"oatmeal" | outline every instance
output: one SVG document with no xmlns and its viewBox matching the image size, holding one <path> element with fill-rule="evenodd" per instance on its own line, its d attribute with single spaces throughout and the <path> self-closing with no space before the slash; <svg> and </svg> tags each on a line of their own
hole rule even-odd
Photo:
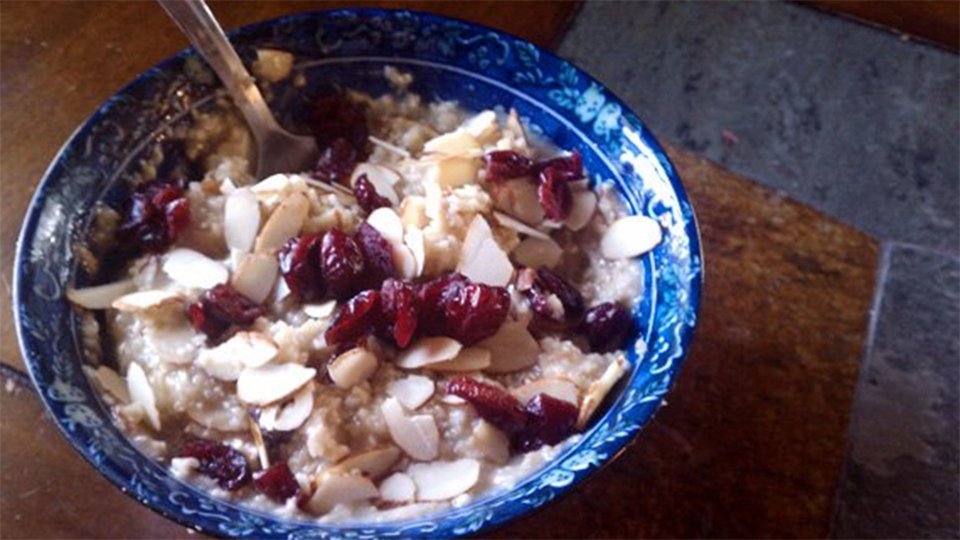
<svg viewBox="0 0 960 540">
<path fill-rule="evenodd" d="M 648 217 L 626 216 L 610 185 L 591 186 L 578 154 L 563 152 L 529 136 L 515 111 L 485 111 L 470 115 L 453 103 L 426 103 L 406 90 L 408 77 L 391 69 L 398 93 L 375 98 L 354 92 L 328 96 L 317 102 L 312 120 L 322 155 L 314 171 L 248 179 L 245 152 L 202 156 L 208 171 L 203 178 L 159 179 L 139 184 L 117 222 L 116 241 L 131 262 L 122 281 L 68 292 L 74 304 L 92 310 L 103 309 L 117 366 L 87 366 L 122 429 L 146 452 L 168 465 L 172 474 L 217 496 L 290 517 L 332 522 L 397 520 L 465 504 L 486 493 L 509 489 L 577 440 L 609 391 L 630 368 L 624 350 L 635 334 L 630 310 L 641 291 L 640 267 L 634 259 L 660 243 L 660 226 Z M 289 73 L 286 56 L 261 55 L 262 68 L 278 78 Z M 243 140 L 223 132 L 224 121 L 203 120 L 221 141 Z M 85 335 L 96 336 L 96 319 L 85 316 Z M 188 138 L 194 145 L 209 138 L 197 133 Z"/>
</svg>

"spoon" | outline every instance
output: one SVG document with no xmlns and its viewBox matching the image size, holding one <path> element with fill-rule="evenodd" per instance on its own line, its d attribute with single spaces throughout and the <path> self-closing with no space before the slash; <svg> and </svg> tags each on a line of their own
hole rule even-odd
<svg viewBox="0 0 960 540">
<path fill-rule="evenodd" d="M 283 172 L 295 173 L 311 169 L 315 164 L 319 155 L 319 150 L 313 137 L 295 135 L 280 127 L 265 102 L 253 78 L 246 69 L 225 35 L 219 23 L 203 0 L 157 0 L 217 75 L 246 120 L 257 146 L 256 161 L 256 177 L 262 179 L 273 174 Z"/>
</svg>

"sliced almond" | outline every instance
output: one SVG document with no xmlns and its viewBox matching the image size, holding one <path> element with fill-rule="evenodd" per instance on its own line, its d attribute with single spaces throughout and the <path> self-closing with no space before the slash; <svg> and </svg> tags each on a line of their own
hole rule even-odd
<svg viewBox="0 0 960 540">
<path fill-rule="evenodd" d="M 402 243 L 392 243 L 392 254 L 394 266 L 397 270 L 400 278 L 410 280 L 416 277 L 417 265 L 417 260 L 411 249 Z"/>
<path fill-rule="evenodd" d="M 651 250 L 661 242 L 663 233 L 660 225 L 657 221 L 645 216 L 634 215 L 620 218 L 610 225 L 609 229 L 604 234 L 601 241 L 601 252 L 606 259 L 622 259 L 635 257 L 643 254 Z"/>
<path fill-rule="evenodd" d="M 248 415 L 247 420 L 248 427 L 250 431 L 252 439 L 257 450 L 258 456 L 262 470 L 269 469 L 270 465 L 269 453 L 264 440 L 260 427 L 254 419 Z"/>
<path fill-rule="evenodd" d="M 213 348 L 201 350 L 197 358 L 197 364 L 210 375 L 221 380 L 230 381 L 237 380 L 241 371 L 245 368 L 259 367 L 268 363 L 276 357 L 279 351 L 277 345 L 268 337 L 258 332 L 252 332 L 240 331 L 224 342 Z"/>
<path fill-rule="evenodd" d="M 538 197 L 536 184 L 528 178 L 522 178 L 506 181 L 494 193 L 496 207 L 507 214 L 529 225 L 537 226 L 543 221 L 545 216 Z"/>
<path fill-rule="evenodd" d="M 482 215 L 477 214 L 471 221 L 464 238 L 460 254 L 460 264 L 461 266 L 471 259 L 474 258 L 482 244 L 487 240 L 493 237 L 491 228 L 488 223 Z"/>
<path fill-rule="evenodd" d="M 385 501 L 395 503 L 403 503 L 412 502 L 415 497 L 416 487 L 411 477 L 405 473 L 401 472 L 397 472 L 383 480 L 379 486 L 380 498 Z"/>
<path fill-rule="evenodd" d="M 441 501 L 451 499 L 466 492 L 476 484 L 479 479 L 480 465 L 477 460 L 467 458 L 454 461 L 438 461 L 430 463 L 416 463 L 409 466 L 407 471 L 416 486 L 417 501 Z"/>
<path fill-rule="evenodd" d="M 509 460 L 510 454 L 510 445 L 509 440 L 506 434 L 485 420 L 480 419 L 475 428 L 472 435 L 472 442 L 477 449 L 488 459 L 493 463 L 504 464 Z"/>
<path fill-rule="evenodd" d="M 161 428 L 159 412 L 156 406 L 156 400 L 154 391 L 148 380 L 143 368 L 138 363 L 134 362 L 129 365 L 127 372 L 127 389 L 132 402 L 140 405 L 144 410 L 151 426 L 155 431 L 159 432 Z"/>
<path fill-rule="evenodd" d="M 476 344 L 491 351 L 491 365 L 484 370 L 491 373 L 503 373 L 516 371 L 527 368 L 537 362 L 540 352 L 540 346 L 522 323 L 514 322 L 507 322 L 492 336 Z"/>
<path fill-rule="evenodd" d="M 505 122 L 503 131 L 512 136 L 511 145 L 511 149 L 525 150 L 529 149 L 529 145 L 525 131 L 516 109 L 511 108 Z"/>
<path fill-rule="evenodd" d="M 183 303 L 185 298 L 179 293 L 174 291 L 156 290 L 150 290 L 131 293 L 118 298 L 112 303 L 112 307 L 123 312 L 134 312 L 149 311 Z"/>
<path fill-rule="evenodd" d="M 258 198 L 250 188 L 242 188 L 231 192 L 226 198 L 224 205 L 224 234 L 227 247 L 246 253 L 252 249 L 260 223 L 260 215 Z"/>
<path fill-rule="evenodd" d="M 190 404 L 186 410 L 188 416 L 196 423 L 206 428 L 224 432 L 237 432 L 247 430 L 248 428 L 246 419 L 247 415 L 237 407 L 228 406 L 224 406 L 220 403 L 206 404 L 195 402 Z"/>
<path fill-rule="evenodd" d="M 586 191 L 577 191 L 573 193 L 573 201 L 570 213 L 564 222 L 564 225 L 571 230 L 576 231 L 580 230 L 587 225 L 595 213 L 597 205 L 597 195 L 592 191 L 588 190 Z"/>
<path fill-rule="evenodd" d="M 474 137 L 479 144 L 488 144 L 494 142 L 499 136 L 499 123 L 495 112 L 491 110 L 485 110 L 464 122 L 464 129 Z"/>
<path fill-rule="evenodd" d="M 277 259 L 272 255 L 264 253 L 253 253 L 244 255 L 237 266 L 232 280 L 232 284 L 236 290 L 257 303 L 264 302 L 275 285 L 279 271 Z"/>
<path fill-rule="evenodd" d="M 92 378 L 96 381 L 100 388 L 118 400 L 121 404 L 127 404 L 131 402 L 131 399 L 127 384 L 119 374 L 111 368 L 104 366 L 100 366 L 95 370 L 84 365 L 84 370 Z"/>
<path fill-rule="evenodd" d="M 337 303 L 334 299 L 326 302 L 318 304 L 303 304 L 302 307 L 303 312 L 308 316 L 315 319 L 325 319 L 331 317 L 336 310 Z"/>
<path fill-rule="evenodd" d="M 70 301 L 79 306 L 88 309 L 106 309 L 112 306 L 115 300 L 135 290 L 137 286 L 133 280 L 124 280 L 121 281 L 102 285 L 77 289 L 69 288 L 66 291 L 66 296 Z"/>
<path fill-rule="evenodd" d="M 415 410 L 429 400 L 433 395 L 435 391 L 435 384 L 433 380 L 427 377 L 419 375 L 412 375 L 405 378 L 392 381 L 387 385 L 386 390 L 388 394 L 398 399 L 403 406 L 409 410 Z"/>
<path fill-rule="evenodd" d="M 403 241 L 404 227 L 399 215 L 391 208 L 383 208 L 375 209 L 367 218 L 367 223 L 381 234 L 384 238 L 392 243 Z"/>
<path fill-rule="evenodd" d="M 605 397 L 620 378 L 626 373 L 628 366 L 625 358 L 621 356 L 617 356 L 600 377 L 589 386 L 583 399 L 576 426 L 578 430 L 584 429 L 592 416 L 602 402 Z"/>
<path fill-rule="evenodd" d="M 401 201 L 400 208 L 400 217 L 403 224 L 406 227 L 422 229 L 426 227 L 428 223 L 426 212 L 426 199 L 422 196 L 411 195 L 406 197 Z"/>
<path fill-rule="evenodd" d="M 254 368 L 246 368 L 240 374 L 237 380 L 237 398 L 246 403 L 256 405 L 268 405 L 282 400 L 294 394 L 313 379 L 317 370 L 293 363 L 269 364 Z"/>
<path fill-rule="evenodd" d="M 424 461 L 435 459 L 439 451 L 439 433 L 434 418 L 429 415 L 421 415 L 409 417 L 405 414 L 403 407 L 396 398 L 391 397 L 386 399 L 380 407 L 392 439 L 407 455 L 414 459 Z"/>
<path fill-rule="evenodd" d="M 304 181 L 310 186 L 331 194 L 335 195 L 339 202 L 345 205 L 351 205 L 356 204 L 356 197 L 350 188 L 336 183 L 330 183 L 310 178 L 305 178 Z"/>
<path fill-rule="evenodd" d="M 428 370 L 442 372 L 462 372 L 477 371 L 485 369 L 491 365 L 491 351 L 482 347 L 469 347 L 461 350 L 457 356 L 450 360 L 431 364 L 424 366 Z"/>
<path fill-rule="evenodd" d="M 360 347 L 348 350 L 336 357 L 328 366 L 328 372 L 332 380 L 338 387 L 347 389 L 357 385 L 368 379 L 376 370 L 378 366 L 377 357 L 367 349 Z"/>
<path fill-rule="evenodd" d="M 410 152 L 405 149 L 373 136 L 368 136 L 368 140 L 375 145 L 383 148 L 388 151 L 393 153 L 405 159 L 411 158 Z"/>
<path fill-rule="evenodd" d="M 371 184 L 379 195 L 389 200 L 392 206 L 397 207 L 400 201 L 397 194 L 396 190 L 393 186 L 400 180 L 400 174 L 390 168 L 379 165 L 368 163 L 360 163 L 355 168 L 350 179 L 350 185 L 354 186 L 358 178 L 365 175 L 367 179 Z"/>
<path fill-rule="evenodd" d="M 521 403 L 526 403 L 535 396 L 542 393 L 557 399 L 568 402 L 575 406 L 579 405 L 579 390 L 576 384 L 566 378 L 552 377 L 532 381 L 510 391 Z"/>
<path fill-rule="evenodd" d="M 426 260 L 426 255 L 423 232 L 419 228 L 411 227 L 407 231 L 404 237 L 404 242 L 410 251 L 415 262 L 413 273 L 413 277 L 418 277 L 422 275 Z"/>
<path fill-rule="evenodd" d="M 425 181 L 444 187 L 455 187 L 475 182 L 479 166 L 479 160 L 468 157 L 451 156 L 429 161 L 425 175 Z"/>
<path fill-rule="evenodd" d="M 504 226 L 512 229 L 522 234 L 547 241 L 551 241 L 550 236 L 543 232 L 534 228 L 515 218 L 502 212 L 494 211 L 493 214 L 499 223 Z"/>
<path fill-rule="evenodd" d="M 212 349 L 205 349 L 201 350 L 196 359 L 196 365 L 202 369 L 209 375 L 217 379 L 225 381 L 235 381 L 239 376 L 244 367 L 245 367 L 241 361 L 241 357 L 232 353 L 229 348 L 224 347 L 227 343 Z"/>
<path fill-rule="evenodd" d="M 476 157 L 482 154 L 481 146 L 470 132 L 464 129 L 458 129 L 454 131 L 440 135 L 425 142 L 423 149 L 425 153 L 443 154 L 447 156 L 459 156 Z"/>
<path fill-rule="evenodd" d="M 529 237 L 519 243 L 511 252 L 511 258 L 519 265 L 531 268 L 554 268 L 560 261 L 563 254 L 563 250 L 556 242 L 551 239 L 544 240 L 539 238 Z"/>
<path fill-rule="evenodd" d="M 290 238 L 298 234 L 307 216 L 310 205 L 309 201 L 303 193 L 294 192 L 281 202 L 266 221 L 256 240 L 255 247 L 255 253 L 268 253 L 280 248 Z"/>
<path fill-rule="evenodd" d="M 377 497 L 380 493 L 371 480 L 362 476 L 335 474 L 327 474 L 318 479 L 316 488 L 307 504 L 307 510 L 316 515 L 323 515 L 334 509 L 337 505 L 350 503 Z"/>
<path fill-rule="evenodd" d="M 229 279 L 229 271 L 222 263 L 215 261 L 196 251 L 185 248 L 175 248 L 166 254 L 163 259 L 162 270 L 175 282 L 186 287 L 200 289 L 208 289 L 225 282 Z"/>
<path fill-rule="evenodd" d="M 375 480 L 384 476 L 400 458 L 401 452 L 399 448 L 391 446 L 369 450 L 352 455 L 337 463 L 329 472 L 337 474 L 350 474 L 358 472 L 371 479 Z"/>
<path fill-rule="evenodd" d="M 440 401 L 446 404 L 456 406 L 463 405 L 467 404 L 466 400 L 457 396 L 450 394 L 446 394 L 440 398 Z"/>
<path fill-rule="evenodd" d="M 495 239 L 491 238 L 483 241 L 473 257 L 460 266 L 459 271 L 473 282 L 494 286 L 504 287 L 510 283 L 515 270 L 507 254 L 498 244 Z"/>
<path fill-rule="evenodd" d="M 265 429 L 272 431 L 294 431 L 304 424 L 313 411 L 314 399 L 314 383 L 311 381 L 294 395 L 291 400 L 262 408 L 258 423 Z"/>
<path fill-rule="evenodd" d="M 395 362 L 396 366 L 406 369 L 416 369 L 427 365 L 452 359 L 457 356 L 462 347 L 461 343 L 449 337 L 439 336 L 422 338 L 400 353 Z"/>
</svg>

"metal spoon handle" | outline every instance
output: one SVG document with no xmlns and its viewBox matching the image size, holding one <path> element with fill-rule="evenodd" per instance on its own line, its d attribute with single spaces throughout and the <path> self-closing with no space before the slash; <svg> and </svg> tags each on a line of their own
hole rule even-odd
<svg viewBox="0 0 960 540">
<path fill-rule="evenodd" d="M 193 46 L 216 73 L 246 119 L 254 136 L 278 127 L 251 75 L 247 71 L 209 8 L 203 0 L 156 0 L 186 35 Z"/>
</svg>

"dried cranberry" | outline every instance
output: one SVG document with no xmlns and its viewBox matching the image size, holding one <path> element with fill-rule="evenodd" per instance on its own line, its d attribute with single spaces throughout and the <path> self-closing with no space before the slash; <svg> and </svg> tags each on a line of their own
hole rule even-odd
<svg viewBox="0 0 960 540">
<path fill-rule="evenodd" d="M 231 325 L 248 326 L 265 313 L 263 307 L 240 293 L 228 284 L 219 284 L 203 293 L 197 302 L 189 306 L 188 314 L 195 329 L 206 334 L 210 339 L 218 339 Z"/>
<path fill-rule="evenodd" d="M 526 422 L 523 429 L 513 437 L 513 448 L 520 452 L 527 452 L 535 450 L 544 445 L 556 444 L 562 441 L 573 432 L 579 412 L 577 407 L 570 403 L 542 393 L 536 395 L 527 402 L 523 409 L 526 417 Z"/>
<path fill-rule="evenodd" d="M 343 93 L 333 93 L 320 99 L 315 102 L 311 116 L 311 126 L 318 145 L 322 149 L 329 147 L 338 139 L 342 139 L 352 147 L 357 154 L 361 154 L 366 146 L 368 134 L 368 129 L 364 112 L 360 106 L 348 100 Z"/>
<path fill-rule="evenodd" d="M 358 294 L 350 300 L 338 312 L 324 334 L 327 343 L 331 345 L 354 342 L 367 334 L 382 321 L 382 315 L 379 292 L 375 290 L 368 290 Z"/>
<path fill-rule="evenodd" d="M 497 183 L 507 180 L 530 175 L 534 170 L 534 165 L 531 159 L 514 151 L 506 150 L 498 150 L 487 153 L 484 157 L 486 167 L 486 180 L 490 182 Z"/>
<path fill-rule="evenodd" d="M 566 182 L 576 181 L 584 177 L 582 162 L 582 158 L 579 152 L 574 151 L 571 155 L 554 158 L 537 164 L 535 168 L 538 170 L 541 181 L 545 172 L 551 170 L 553 175 Z"/>
<path fill-rule="evenodd" d="M 353 191 L 359 205 L 363 210 L 369 214 L 378 208 L 391 206 L 390 201 L 377 192 L 373 184 L 368 178 L 366 174 L 360 174 L 357 178 L 353 187 Z"/>
<path fill-rule="evenodd" d="M 389 336 L 401 349 L 409 345 L 417 329 L 418 321 L 418 299 L 414 285 L 393 279 L 384 281 L 380 291 L 384 321 L 387 326 Z"/>
<path fill-rule="evenodd" d="M 359 248 L 352 238 L 339 230 L 334 229 L 327 232 L 323 237 L 321 249 L 321 263 L 324 282 L 329 293 L 339 300 L 346 300 L 359 289 L 361 276 L 364 270 L 364 258 Z"/>
<path fill-rule="evenodd" d="M 518 288 L 522 290 L 529 300 L 531 308 L 537 317 L 537 322 L 549 329 L 560 329 L 568 325 L 574 325 L 578 324 L 583 315 L 585 306 L 583 298 L 579 290 L 554 272 L 544 268 L 535 270 L 527 269 L 522 270 L 518 282 Z M 521 281 L 529 282 L 521 284 Z M 558 313 L 557 307 L 561 308 Z"/>
<path fill-rule="evenodd" d="M 397 276 L 393 261 L 391 244 L 381 236 L 379 232 L 367 223 L 362 223 L 354 235 L 354 240 L 363 256 L 365 267 L 365 273 L 362 285 L 367 288 L 379 288 L 383 280 Z"/>
<path fill-rule="evenodd" d="M 525 428 L 527 420 L 524 410 L 520 402 L 510 394 L 495 386 L 465 377 L 461 377 L 449 381 L 446 388 L 446 393 L 458 396 L 467 401 L 473 406 L 479 416 L 503 431 L 509 434 L 519 433 Z"/>
<path fill-rule="evenodd" d="M 445 302 L 443 314 L 445 318 L 445 335 L 455 339 L 466 345 L 470 345 L 493 335 L 500 327 L 507 317 L 511 303 L 508 291 L 504 288 L 475 283 L 469 283 L 459 288 L 455 293 L 448 296 Z"/>
<path fill-rule="evenodd" d="M 547 218 L 557 221 L 562 221 L 569 215 L 573 202 L 573 197 L 569 186 L 558 169 L 548 168 L 541 172 L 539 184 L 537 189 L 538 199 Z"/>
<path fill-rule="evenodd" d="M 357 150 L 344 139 L 340 138 L 334 140 L 330 145 L 322 150 L 314 170 L 313 176 L 327 182 L 341 182 L 350 177 L 358 160 Z"/>
<path fill-rule="evenodd" d="M 216 480 L 221 489 L 236 490 L 242 487 L 250 481 L 251 477 L 248 463 L 240 452 L 224 444 L 199 438 L 187 440 L 181 447 L 178 456 L 196 458 L 199 462 L 198 472 Z"/>
<path fill-rule="evenodd" d="M 291 291 L 305 301 L 316 300 L 324 294 L 324 285 L 321 264 L 321 249 L 323 236 L 319 234 L 306 234 L 288 240 L 278 253 L 279 267 L 284 280 Z"/>
<path fill-rule="evenodd" d="M 625 307 L 619 304 L 608 302 L 593 307 L 586 311 L 581 328 L 594 351 L 603 352 L 622 349 L 625 345 L 633 329 L 633 321 L 631 315 Z"/>
<path fill-rule="evenodd" d="M 279 503 L 283 503 L 292 497 L 297 497 L 301 494 L 301 490 L 300 486 L 286 462 L 279 462 L 272 465 L 262 472 L 255 475 L 253 482 L 256 489 L 271 499 Z"/>
<path fill-rule="evenodd" d="M 190 222 L 189 202 L 184 196 L 183 190 L 178 183 L 160 180 L 139 185 L 131 196 L 123 214 L 123 220 L 118 229 L 118 238 L 127 250 L 134 252 L 144 251 L 149 252 L 161 252 L 168 248 L 177 238 L 179 234 Z"/>
<path fill-rule="evenodd" d="M 469 280 L 464 276 L 458 273 L 451 273 L 421 284 L 417 288 L 417 292 L 419 307 L 418 325 L 422 332 L 429 335 L 445 335 L 446 329 L 445 309 L 449 299 L 456 295 L 462 287 L 468 284 Z"/>
</svg>

